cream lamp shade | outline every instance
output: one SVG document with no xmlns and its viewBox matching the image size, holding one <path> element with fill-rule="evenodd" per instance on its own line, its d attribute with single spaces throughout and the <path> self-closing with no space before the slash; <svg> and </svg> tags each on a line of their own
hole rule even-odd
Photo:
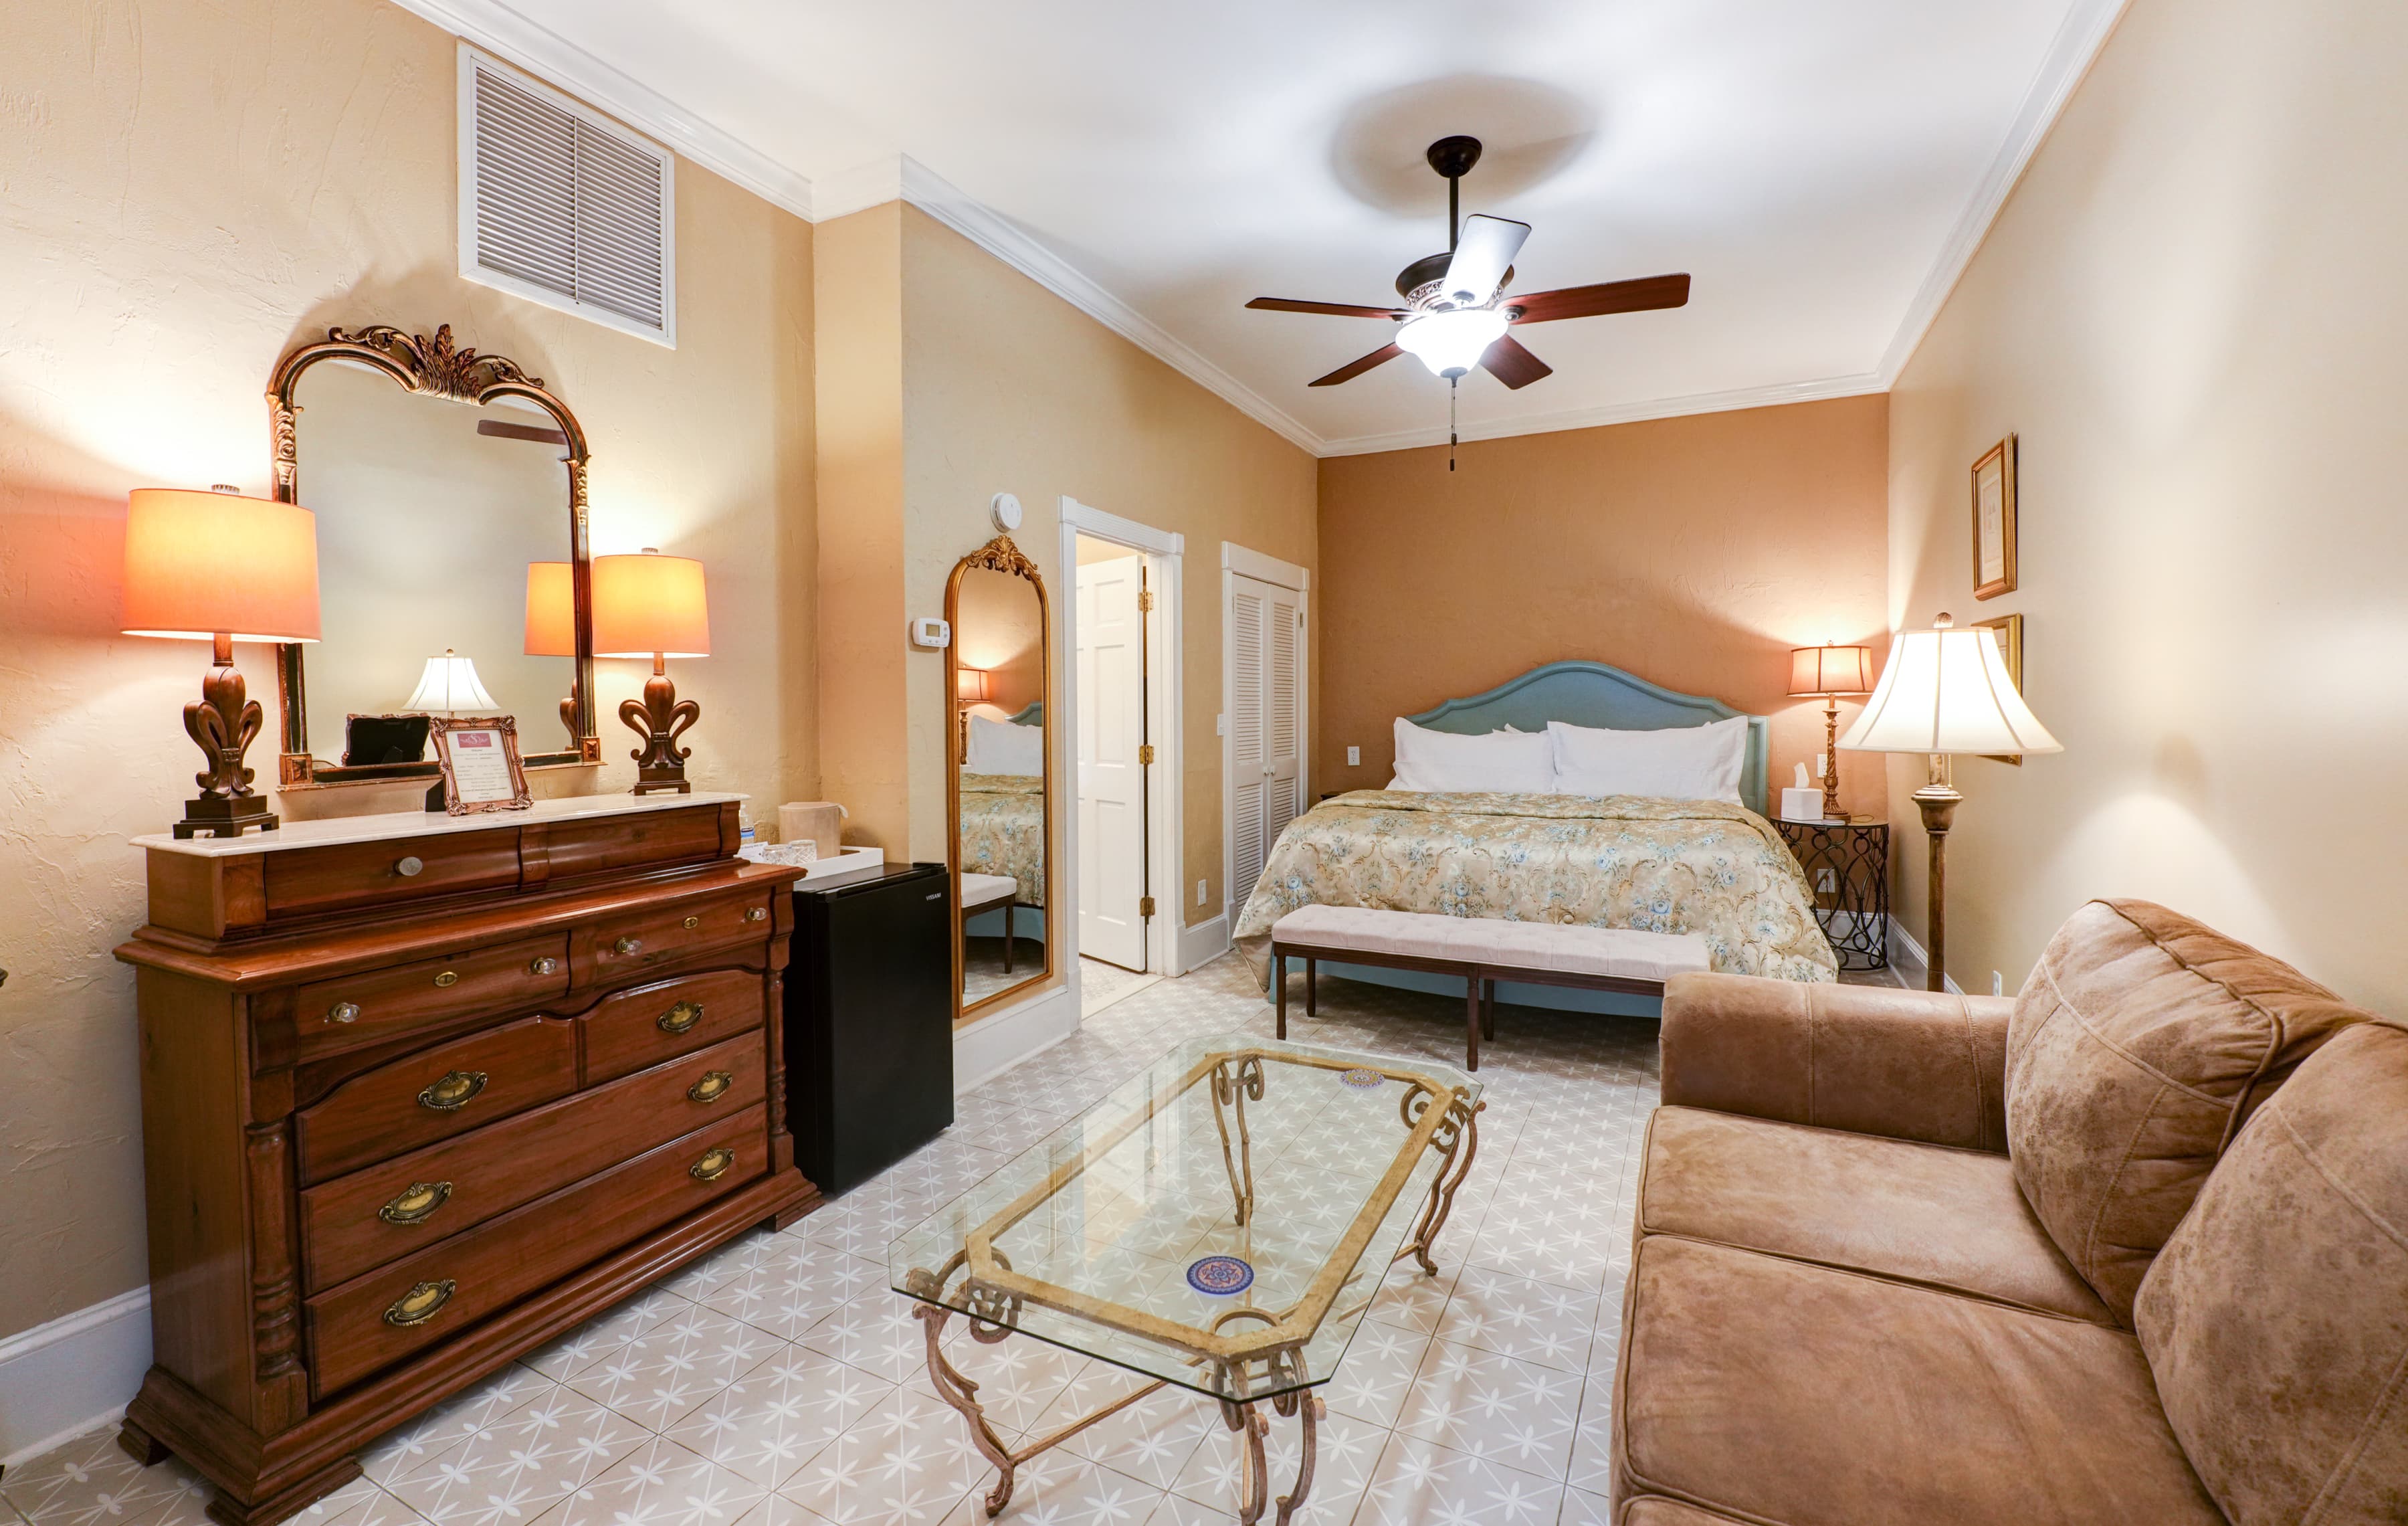
<svg viewBox="0 0 2408 1526">
<path fill-rule="evenodd" d="M 462 711 L 495 713 L 499 706 L 479 680 L 471 659 L 458 655 L 449 648 L 442 655 L 428 657 L 419 684 L 403 706 L 407 712 L 437 712 L 453 715 Z"/>
<path fill-rule="evenodd" d="M 241 641 L 317 641 L 321 633 L 314 513 L 300 506 L 219 491 L 149 488 L 130 493 L 125 545 L 122 630 L 128 635 L 208 640 L 223 635 Z"/>
<path fill-rule="evenodd" d="M 2038 721 L 2018 693 L 1989 628 L 1956 628 L 1947 614 L 1940 615 L 1933 628 L 1901 632 L 1896 637 L 1879 684 L 1839 746 L 1849 750 L 1941 755 L 2014 755 L 2060 752 L 2063 746 Z"/>
<path fill-rule="evenodd" d="M 986 701 L 990 697 L 990 675 L 988 670 L 964 667 L 956 669 L 957 700 L 967 703 Z"/>
<path fill-rule="evenodd" d="M 703 566 L 698 560 L 661 554 L 649 548 L 641 554 L 600 556 L 592 563 L 594 643 L 595 655 L 609 657 L 698 657 L 710 655 L 710 633 Z"/>
<path fill-rule="evenodd" d="M 1792 670 L 1787 694 L 1792 697 L 1820 697 L 1863 694 L 1872 688 L 1870 649 L 1862 645 L 1823 645 L 1792 649 Z"/>
<path fill-rule="evenodd" d="M 573 568 L 567 562 L 533 562 L 527 568 L 523 655 L 544 656 L 575 656 Z"/>
</svg>

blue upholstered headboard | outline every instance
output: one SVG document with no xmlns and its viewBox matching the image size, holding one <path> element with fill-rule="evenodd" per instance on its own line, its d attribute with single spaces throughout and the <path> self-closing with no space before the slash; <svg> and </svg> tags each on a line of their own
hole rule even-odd
<svg viewBox="0 0 2408 1526">
<path fill-rule="evenodd" d="M 1743 714 L 1720 700 L 1670 691 L 1611 666 L 1582 659 L 1550 663 L 1480 695 L 1447 701 L 1409 720 L 1425 728 L 1475 736 L 1511 726 L 1541 732 L 1550 720 L 1585 727 L 1640 730 L 1698 726 Z M 1750 716 L 1740 790 L 1743 804 L 1759 814 L 1768 813 L 1769 725 L 1764 717 Z"/>
</svg>

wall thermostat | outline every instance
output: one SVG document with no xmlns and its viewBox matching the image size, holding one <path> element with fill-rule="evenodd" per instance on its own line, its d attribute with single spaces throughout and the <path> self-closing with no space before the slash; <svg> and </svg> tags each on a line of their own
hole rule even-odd
<svg viewBox="0 0 2408 1526">
<path fill-rule="evenodd" d="M 1007 492 L 996 494 L 991 500 L 991 516 L 996 527 L 1006 533 L 1015 531 L 1021 526 L 1024 517 L 1023 506 L 1014 495 Z"/>
<path fill-rule="evenodd" d="M 945 619 L 932 617 L 915 617 L 910 623 L 910 637 L 913 644 L 923 648 L 941 650 L 949 646 L 951 638 L 950 625 Z"/>
</svg>

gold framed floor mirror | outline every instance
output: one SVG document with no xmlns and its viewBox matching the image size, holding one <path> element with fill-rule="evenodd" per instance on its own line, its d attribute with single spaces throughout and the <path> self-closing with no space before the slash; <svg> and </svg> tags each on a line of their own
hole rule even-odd
<svg viewBox="0 0 2408 1526">
<path fill-rule="evenodd" d="M 945 615 L 952 631 L 945 669 L 949 865 L 953 874 L 956 914 L 953 943 L 957 1020 L 968 1021 L 985 1009 L 1048 980 L 1054 972 L 1058 925 L 1051 835 L 1053 785 L 1051 726 L 1056 713 L 1048 597 L 1042 576 L 1007 535 L 999 535 L 958 562 L 946 583 Z"/>
</svg>

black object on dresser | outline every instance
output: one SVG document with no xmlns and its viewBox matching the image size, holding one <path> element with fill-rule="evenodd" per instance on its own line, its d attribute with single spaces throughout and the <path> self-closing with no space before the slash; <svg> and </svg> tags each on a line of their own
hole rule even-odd
<svg viewBox="0 0 2408 1526">
<path fill-rule="evenodd" d="M 892 865 L 828 884 L 796 886 L 795 929 L 784 1001 L 790 1099 L 798 1165 L 826 1193 L 844 1191 L 909 1154 L 950 1126 L 953 1118 L 952 963 L 949 943 L 954 921 L 944 864 Z"/>
<path fill-rule="evenodd" d="M 1817 918 L 1843 972 L 1887 969 L 1888 891 L 1887 870 L 1889 829 L 1885 822 L 1862 821 L 1782 822 L 1773 823 L 1805 871 Z"/>
</svg>

